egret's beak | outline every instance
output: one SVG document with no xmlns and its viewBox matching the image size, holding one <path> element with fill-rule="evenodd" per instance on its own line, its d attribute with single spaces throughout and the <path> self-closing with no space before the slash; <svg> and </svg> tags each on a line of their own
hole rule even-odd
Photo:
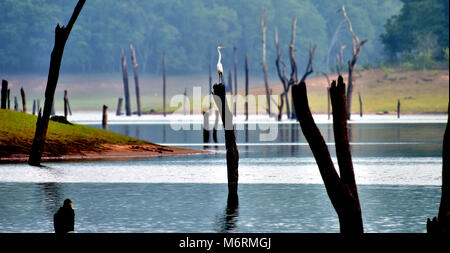
<svg viewBox="0 0 450 253">
<path fill-rule="evenodd" d="M 221 49 L 226 48 L 224 47 L 218 47 Z"/>
</svg>

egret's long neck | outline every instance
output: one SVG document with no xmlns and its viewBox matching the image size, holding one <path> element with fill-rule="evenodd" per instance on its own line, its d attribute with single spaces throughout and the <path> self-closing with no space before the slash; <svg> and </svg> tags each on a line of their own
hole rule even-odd
<svg viewBox="0 0 450 253">
<path fill-rule="evenodd" d="M 218 54 L 219 54 L 218 63 L 222 62 L 221 61 L 221 53 L 219 48 L 217 48 Z"/>
</svg>

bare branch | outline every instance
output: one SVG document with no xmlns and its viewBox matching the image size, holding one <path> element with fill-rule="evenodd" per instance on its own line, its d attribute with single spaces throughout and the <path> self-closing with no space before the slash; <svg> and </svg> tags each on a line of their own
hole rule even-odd
<svg viewBox="0 0 450 253">
<path fill-rule="evenodd" d="M 293 20 L 291 31 L 291 38 L 290 51 L 289 49 L 290 54 L 291 72 L 290 78 L 289 85 L 292 85 L 297 82 L 298 78 L 297 77 L 297 67 L 294 55 L 295 53 L 295 34 L 297 19 L 297 17 L 296 16 Z"/>
<path fill-rule="evenodd" d="M 307 77 L 312 73 L 313 73 L 313 68 L 312 63 L 317 47 L 316 43 L 313 47 L 310 43 L 309 54 L 309 58 L 307 66 L 304 74 L 300 82 L 304 82 Z"/>
</svg>

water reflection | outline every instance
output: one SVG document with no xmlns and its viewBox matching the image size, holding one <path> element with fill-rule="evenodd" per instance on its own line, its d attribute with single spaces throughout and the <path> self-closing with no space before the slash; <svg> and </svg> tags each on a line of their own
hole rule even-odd
<svg viewBox="0 0 450 253">
<path fill-rule="evenodd" d="M 237 229 L 237 225 L 239 214 L 239 201 L 238 197 L 232 197 L 228 196 L 227 203 L 224 214 L 221 216 L 218 222 L 218 231 L 216 232 L 223 233 L 232 232 L 236 230 Z"/>
<path fill-rule="evenodd" d="M 53 214 L 57 211 L 58 208 L 60 203 L 62 203 L 62 192 L 61 185 L 57 183 L 37 183 L 37 187 L 42 191 L 43 195 L 37 196 L 36 197 L 43 200 L 43 201 L 48 218 L 51 219 L 53 218 Z"/>
</svg>

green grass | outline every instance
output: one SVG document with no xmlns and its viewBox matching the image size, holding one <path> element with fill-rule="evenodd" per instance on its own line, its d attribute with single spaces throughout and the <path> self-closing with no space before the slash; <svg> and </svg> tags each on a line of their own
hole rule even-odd
<svg viewBox="0 0 450 253">
<path fill-rule="evenodd" d="M 141 144 L 147 142 L 122 135 L 92 127 L 75 124 L 71 125 L 50 121 L 49 124 L 44 152 L 48 152 L 53 154 L 78 153 L 89 151 L 95 151 L 101 149 L 104 144 Z M 0 109 L 0 155 L 14 154 L 28 154 L 31 147 L 34 136 L 37 116 L 8 110 Z"/>
</svg>

